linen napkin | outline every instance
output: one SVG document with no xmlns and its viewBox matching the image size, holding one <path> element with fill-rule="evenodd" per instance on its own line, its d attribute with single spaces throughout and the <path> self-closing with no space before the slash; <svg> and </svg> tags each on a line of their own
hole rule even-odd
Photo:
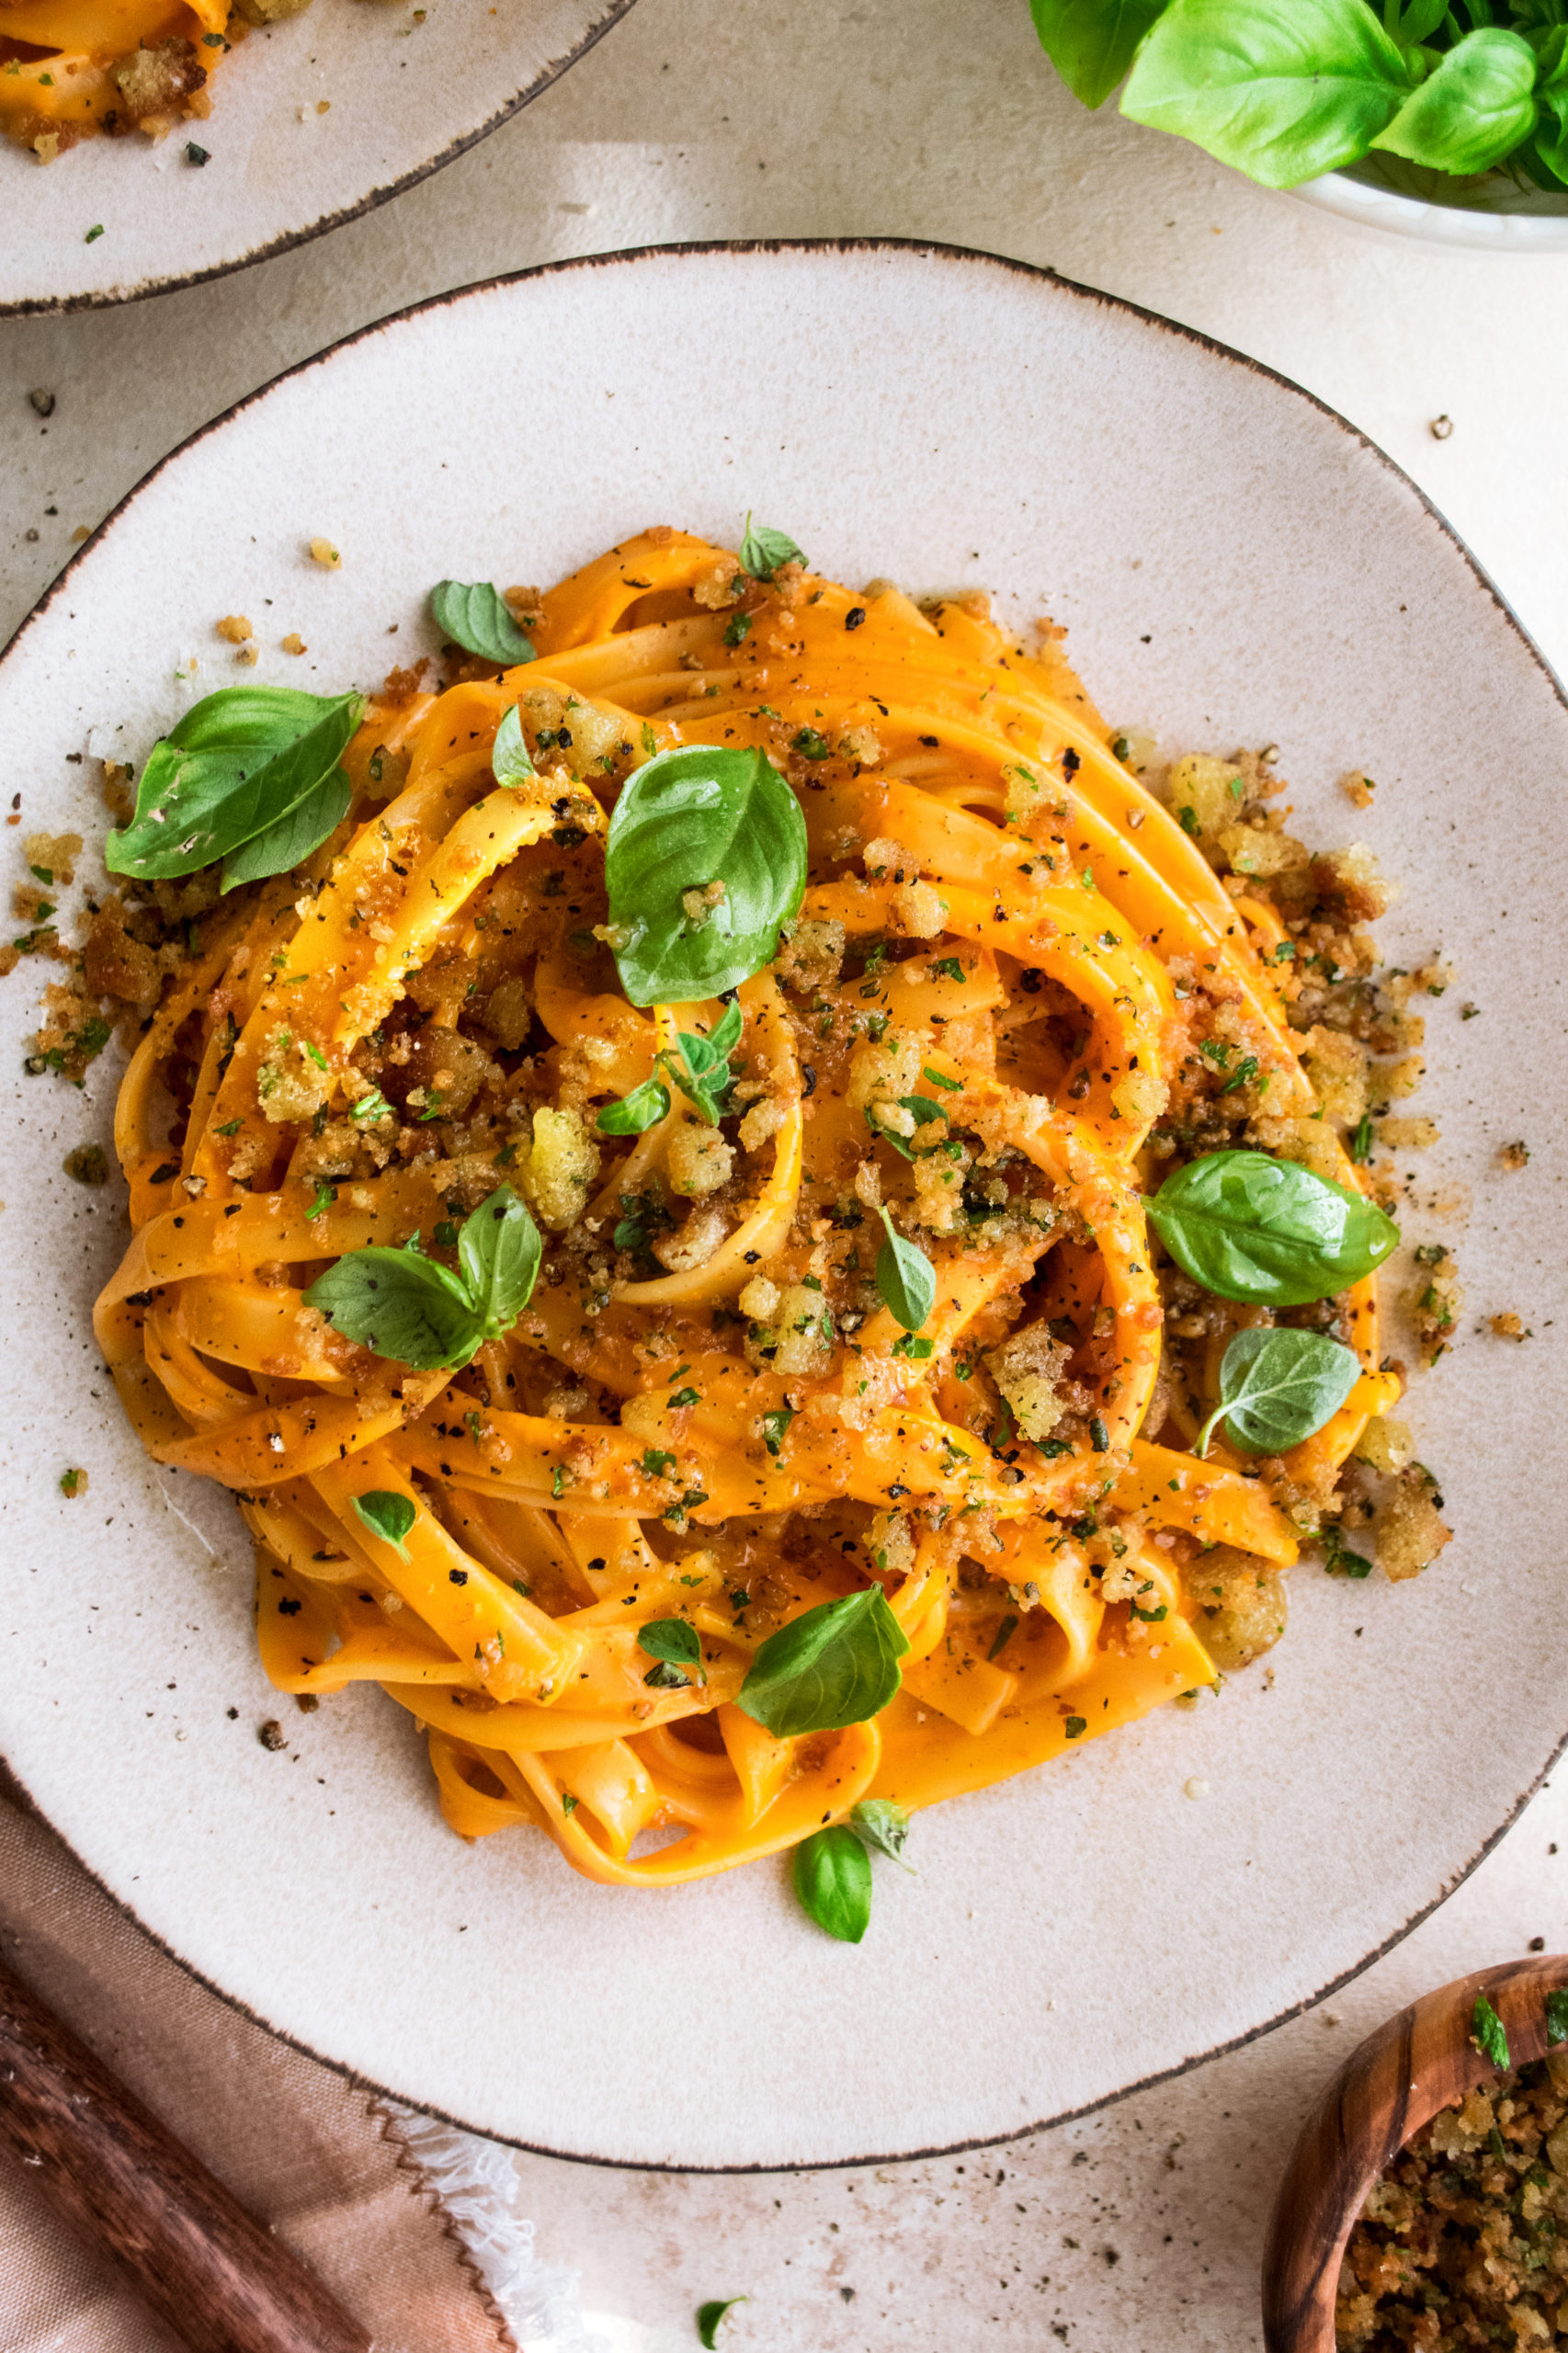
<svg viewBox="0 0 1568 2353">
<path fill-rule="evenodd" d="M 199 1984 L 119 1910 L 13 1789 L 0 1794 L 0 1955 L 262 2222 L 273 2227 L 373 2336 L 377 2353 L 493 2353 L 517 2343 L 487 2290 L 432 2167 L 414 2154 L 427 2123 L 387 2106 L 363 2086 L 294 2051 Z M 22 2164 L 0 2151 L 0 2353 L 177 2353 L 176 2341 L 54 2216 Z M 487 2152 L 509 2171 L 507 2152 Z"/>
</svg>

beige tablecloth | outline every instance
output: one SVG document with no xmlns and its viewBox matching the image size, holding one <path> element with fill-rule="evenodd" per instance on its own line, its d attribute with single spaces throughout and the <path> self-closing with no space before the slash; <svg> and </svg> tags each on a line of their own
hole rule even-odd
<svg viewBox="0 0 1568 2353">
<path fill-rule="evenodd" d="M 195 1982 L 120 1913 L 38 1818 L 0 1796 L 0 1955 L 231 2189 L 257 2219 L 272 2225 L 372 2335 L 378 2353 L 492 2353 L 515 2342 L 486 2300 L 449 2215 L 372 2094 L 277 2040 Z M 53 2216 L 22 2164 L 0 2151 L 0 2353 L 174 2353 L 176 2342 Z"/>
</svg>

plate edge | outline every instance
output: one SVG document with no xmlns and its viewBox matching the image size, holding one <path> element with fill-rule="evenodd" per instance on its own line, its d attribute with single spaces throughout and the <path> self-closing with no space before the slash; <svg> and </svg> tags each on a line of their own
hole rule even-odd
<svg viewBox="0 0 1568 2353">
<path fill-rule="evenodd" d="M 603 10 L 575 43 L 475 128 L 452 141 L 436 155 L 386 184 L 374 186 L 357 200 L 298 230 L 286 231 L 244 255 L 180 276 L 148 278 L 133 286 L 110 290 L 0 301 L 0 318 L 56 317 L 113 308 L 204 285 L 282 255 L 353 221 L 366 217 L 396 196 L 435 174 L 482 142 L 553 85 L 631 11 L 636 0 L 607 0 Z"/>
</svg>

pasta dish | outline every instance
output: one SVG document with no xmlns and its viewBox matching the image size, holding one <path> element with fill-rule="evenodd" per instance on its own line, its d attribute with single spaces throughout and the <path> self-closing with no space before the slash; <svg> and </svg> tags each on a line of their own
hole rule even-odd
<svg viewBox="0 0 1568 2353">
<path fill-rule="evenodd" d="M 749 529 L 739 555 L 667 528 L 627 540 L 545 594 L 441 585 L 446 683 L 402 671 L 368 701 L 249 694 L 232 772 L 208 698 L 153 753 L 108 861 L 125 881 L 117 939 L 154 900 L 174 927 L 115 1115 L 134 1238 L 97 1313 L 105 1358 L 148 1453 L 231 1489 L 256 1540 L 260 1656 L 279 1691 L 321 1698 L 370 1679 L 424 1732 L 446 1819 L 465 1838 L 529 1824 L 596 1881 L 665 1886 L 796 1847 L 801 1893 L 837 1935 L 866 1842 L 897 1849 L 911 1812 L 1042 1764 L 1245 1665 L 1284 1625 L 1283 1572 L 1311 1540 L 1356 1575 L 1381 1533 L 1392 1574 L 1421 1567 L 1447 1534 L 1387 1413 L 1403 1384 L 1383 1358 L 1375 1269 L 1398 1241 L 1365 1165 L 1330 993 L 1377 894 L 1367 853 L 1296 854 L 1256 761 L 1183 760 L 1161 800 L 1096 712 L 1050 631 L 1028 647 L 970 597 L 918 604 L 886 582 L 857 594 L 811 572 L 784 534 Z M 258 769 L 273 696 L 289 742 Z M 199 873 L 205 898 L 176 901 L 173 873 Z"/>
<path fill-rule="evenodd" d="M 85 137 L 139 131 L 162 137 L 185 118 L 205 119 L 210 108 L 206 86 L 212 73 L 253 28 L 300 14 L 312 0 L 0 0 L 0 128 L 47 163 Z M 190 160 L 207 161 L 205 151 L 193 144 Z"/>
</svg>

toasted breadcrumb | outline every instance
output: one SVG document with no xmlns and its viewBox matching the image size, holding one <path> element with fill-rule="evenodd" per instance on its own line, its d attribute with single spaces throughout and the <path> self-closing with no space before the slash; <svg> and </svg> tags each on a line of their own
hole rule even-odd
<svg viewBox="0 0 1568 2353">
<path fill-rule="evenodd" d="M 248 618 L 238 615 L 229 615 L 220 620 L 215 625 L 217 636 L 232 643 L 240 644 L 250 639 L 254 634 L 252 624 Z"/>
<path fill-rule="evenodd" d="M 1418 1246 L 1415 1255 L 1418 1272 L 1416 1280 L 1405 1302 L 1426 1363 L 1433 1366 L 1449 1348 L 1464 1296 L 1457 1277 L 1457 1260 L 1445 1245 L 1435 1244 Z"/>
<path fill-rule="evenodd" d="M 177 38 L 132 51 L 111 69 L 124 116 L 131 123 L 150 128 L 153 119 L 172 113 L 185 98 L 201 88 L 208 76 L 192 42 Z"/>
<path fill-rule="evenodd" d="M 1223 1543 L 1199 1555 L 1188 1569 L 1183 1582 L 1199 1608 L 1195 1626 L 1212 1660 L 1222 1672 L 1240 1671 L 1274 1645 L 1286 1631 L 1288 1606 L 1284 1580 L 1271 1563 Z"/>
<path fill-rule="evenodd" d="M 1339 2279 L 1335 2336 L 1342 2353 L 1469 2353 L 1471 2347 L 1502 2344 L 1518 2353 L 1559 2344 L 1568 2333 L 1568 2265 L 1562 2261 L 1560 2230 L 1568 2220 L 1568 2052 L 1553 2049 L 1541 2062 L 1502 2073 L 1457 2099 L 1415 2133 L 1372 2187 L 1350 2236 Z"/>
<path fill-rule="evenodd" d="M 1058 1392 L 1071 1348 L 1053 1337 L 1045 1324 L 1033 1324 L 986 1354 L 984 1361 L 1012 1412 L 1021 1434 L 1036 1443 L 1049 1436 L 1062 1419 L 1066 1404 Z"/>
<path fill-rule="evenodd" d="M 1519 1315 L 1513 1312 L 1505 1312 L 1491 1316 L 1489 1328 L 1494 1336 L 1521 1342 L 1530 1335 Z"/>
<path fill-rule="evenodd" d="M 308 551 L 311 560 L 320 567 L 330 570 L 341 569 L 342 560 L 340 552 L 334 543 L 323 537 L 315 537 L 309 541 Z"/>
<path fill-rule="evenodd" d="M 1498 1156 L 1503 1169 L 1512 1172 L 1522 1170 L 1529 1163 L 1530 1152 L 1523 1141 L 1517 1141 L 1502 1147 Z"/>
</svg>

